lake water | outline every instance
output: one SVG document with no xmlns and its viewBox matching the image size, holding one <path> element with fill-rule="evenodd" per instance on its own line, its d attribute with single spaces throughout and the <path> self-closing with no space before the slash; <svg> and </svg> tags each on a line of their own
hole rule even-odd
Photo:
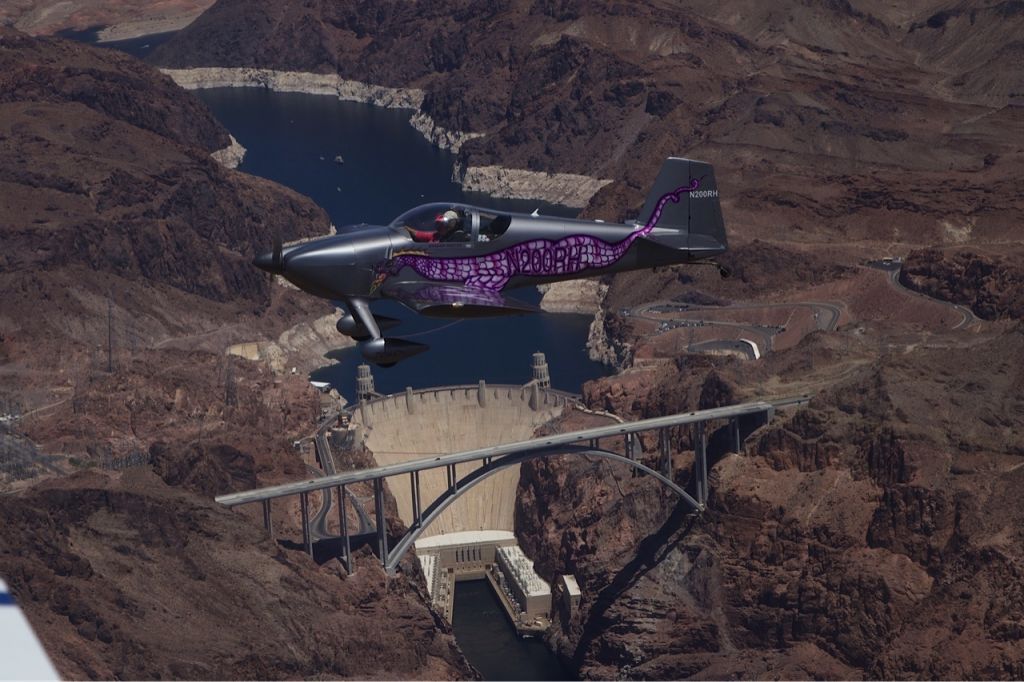
<svg viewBox="0 0 1024 682">
<path fill-rule="evenodd" d="M 248 151 L 240 169 L 284 184 L 312 198 L 327 211 L 337 226 L 359 223 L 386 224 L 411 206 L 432 201 L 462 201 L 506 210 L 574 216 L 575 210 L 534 201 L 499 200 L 463 192 L 451 179 L 454 155 L 435 148 L 408 124 L 411 111 L 386 109 L 322 96 L 276 92 L 255 88 L 228 88 L 197 91 L 199 96 Z M 432 350 L 386 369 L 373 367 L 377 390 L 384 394 L 433 385 L 489 383 L 523 384 L 531 379 L 531 353 L 539 351 L 546 353 L 554 387 L 578 393 L 582 382 L 607 374 L 607 368 L 588 359 L 585 347 L 591 317 L 582 315 L 546 314 L 459 321 L 437 321 L 415 315 L 397 303 L 384 301 L 373 304 L 376 312 L 403 320 L 390 334 L 428 344 Z M 336 363 L 328 362 L 311 377 L 334 385 L 349 401 L 355 398 L 355 367 L 363 361 L 356 348 L 342 350 Z M 511 296 L 535 305 L 541 299 L 535 288 L 512 291 Z M 333 162 L 336 155 L 342 155 L 344 164 Z"/>
</svg>

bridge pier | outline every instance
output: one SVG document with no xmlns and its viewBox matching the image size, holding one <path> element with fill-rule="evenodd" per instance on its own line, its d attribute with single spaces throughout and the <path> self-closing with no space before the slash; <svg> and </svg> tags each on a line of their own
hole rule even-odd
<svg viewBox="0 0 1024 682">
<path fill-rule="evenodd" d="M 730 429 L 732 437 L 733 451 L 738 454 L 742 451 L 743 444 L 743 440 L 740 432 L 739 419 L 738 417 L 730 419 Z"/>
<path fill-rule="evenodd" d="M 387 525 L 384 508 L 383 481 L 381 477 L 373 480 L 377 537 L 379 554 L 380 559 L 383 565 L 387 566 L 388 552 Z"/>
<path fill-rule="evenodd" d="M 446 468 L 448 487 L 449 492 L 453 493 L 456 491 L 457 483 L 455 465 L 447 465 Z"/>
<path fill-rule="evenodd" d="M 636 462 L 638 458 L 637 453 L 638 446 L 637 439 L 637 435 L 633 433 L 626 433 L 624 436 L 625 453 L 627 458 L 631 461 Z M 631 477 L 636 478 L 640 476 L 641 472 L 635 468 L 631 468 Z"/>
<path fill-rule="evenodd" d="M 412 471 L 410 475 L 411 497 L 412 503 L 413 525 L 418 528 L 421 524 L 422 516 L 421 507 L 420 490 L 419 471 Z"/>
<path fill-rule="evenodd" d="M 270 507 L 271 501 L 268 499 L 262 501 L 264 527 L 270 536 L 273 540 L 273 532 L 271 520 L 271 509 Z"/>
<path fill-rule="evenodd" d="M 697 499 L 703 507 L 706 503 L 708 498 L 707 446 L 707 436 L 705 422 L 701 421 L 695 424 L 695 462 L 696 484 Z"/>
<path fill-rule="evenodd" d="M 344 545 L 344 562 L 347 574 L 352 574 L 353 570 L 353 566 L 351 558 L 351 551 L 350 536 L 348 531 L 347 512 L 347 486 L 342 485 L 337 488 L 339 499 L 339 512 L 340 530 Z"/>
<path fill-rule="evenodd" d="M 669 432 L 667 428 L 663 428 L 658 430 L 659 446 L 659 450 L 661 461 L 661 469 L 666 478 L 672 479 L 673 472 L 672 467 L 670 440 Z"/>
<path fill-rule="evenodd" d="M 302 541 L 305 551 L 312 557 L 313 555 L 311 533 L 309 522 L 309 512 L 308 493 L 304 492 L 300 494 L 300 503 L 302 534 Z"/>
</svg>

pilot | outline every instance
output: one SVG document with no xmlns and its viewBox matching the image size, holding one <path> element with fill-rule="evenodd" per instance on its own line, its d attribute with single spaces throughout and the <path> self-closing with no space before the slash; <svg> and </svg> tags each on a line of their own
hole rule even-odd
<svg viewBox="0 0 1024 682">
<path fill-rule="evenodd" d="M 469 241 L 469 236 L 465 230 L 462 218 L 455 210 L 449 209 L 437 217 L 436 221 L 438 240 L 444 242 L 464 242 Z"/>
</svg>

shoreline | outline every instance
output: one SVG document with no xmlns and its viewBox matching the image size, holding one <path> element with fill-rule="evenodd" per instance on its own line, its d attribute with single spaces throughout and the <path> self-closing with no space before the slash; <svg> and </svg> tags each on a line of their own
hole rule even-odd
<svg viewBox="0 0 1024 682">
<path fill-rule="evenodd" d="M 410 109 L 414 111 L 408 123 L 437 148 L 457 153 L 463 144 L 484 134 L 444 129 L 420 109 L 426 93 L 422 90 L 411 88 L 392 88 L 343 79 L 336 74 L 320 74 L 241 67 L 198 67 L 186 69 L 160 69 L 180 86 L 190 90 L 225 87 L 262 87 L 273 91 L 335 96 L 340 99 L 390 108 Z M 492 166 L 462 166 L 455 164 L 452 179 L 466 191 L 483 193 L 502 198 L 531 199 L 578 208 L 584 208 L 596 192 L 613 180 L 568 173 L 551 173 Z"/>
<path fill-rule="evenodd" d="M 210 155 L 213 159 L 225 167 L 231 169 L 236 169 L 242 162 L 247 151 L 245 147 L 238 142 L 234 136 L 229 133 L 230 142 L 228 146 L 213 152 Z"/>
<path fill-rule="evenodd" d="M 105 26 L 97 31 L 95 40 L 98 44 L 143 38 L 147 36 L 179 31 L 192 23 L 208 6 L 196 10 L 177 15 L 122 21 Z"/>
</svg>

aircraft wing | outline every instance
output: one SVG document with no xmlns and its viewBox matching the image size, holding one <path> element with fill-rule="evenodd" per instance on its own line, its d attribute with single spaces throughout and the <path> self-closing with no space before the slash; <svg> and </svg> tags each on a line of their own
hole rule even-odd
<svg viewBox="0 0 1024 682">
<path fill-rule="evenodd" d="M 0 680 L 56 680 L 60 679 L 49 658 L 22 612 L 16 604 L 4 581 L 0 579 Z"/>
<path fill-rule="evenodd" d="M 539 312 L 538 308 L 506 296 L 500 292 L 454 284 L 442 284 L 418 282 L 394 283 L 386 282 L 381 292 L 385 296 L 396 300 L 418 313 L 426 316 L 446 318 L 462 318 L 489 317 Z"/>
</svg>

